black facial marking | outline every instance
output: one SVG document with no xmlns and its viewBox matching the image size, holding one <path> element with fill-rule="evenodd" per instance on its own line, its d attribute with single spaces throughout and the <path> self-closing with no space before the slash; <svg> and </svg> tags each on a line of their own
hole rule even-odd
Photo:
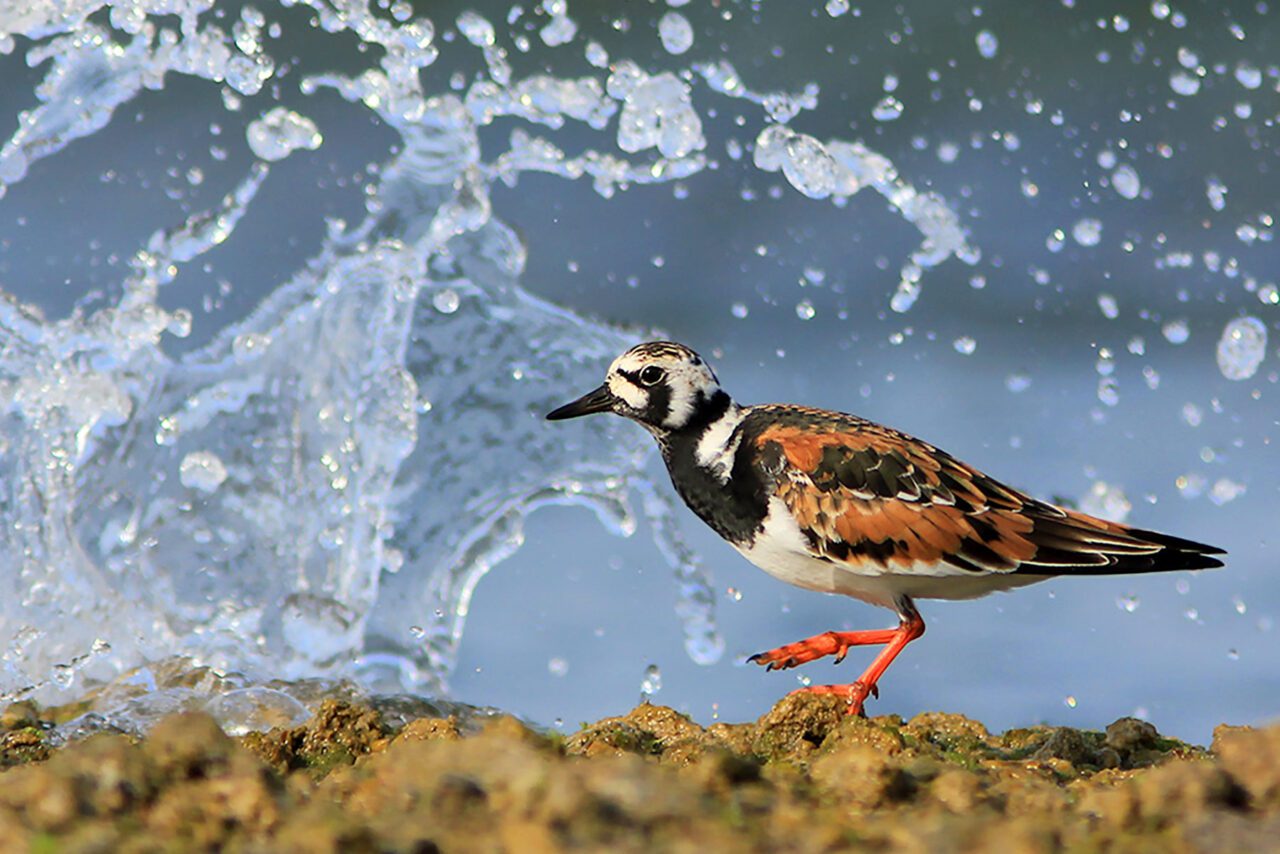
<svg viewBox="0 0 1280 854">
<path fill-rule="evenodd" d="M 642 421 L 655 426 L 662 426 L 670 411 L 671 391 L 669 385 L 664 383 L 647 388 L 648 398 L 648 404 L 640 417 Z"/>
</svg>

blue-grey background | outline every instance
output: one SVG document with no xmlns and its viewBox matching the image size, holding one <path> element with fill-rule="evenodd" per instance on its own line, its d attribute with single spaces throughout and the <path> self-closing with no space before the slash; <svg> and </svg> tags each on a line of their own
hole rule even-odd
<svg viewBox="0 0 1280 854">
<path fill-rule="evenodd" d="M 839 206 L 809 199 L 750 163 L 750 146 L 761 125 L 759 107 L 694 88 L 713 167 L 675 185 L 638 186 L 605 200 L 587 182 L 524 174 L 515 187 L 493 186 L 493 214 L 515 228 L 529 251 L 522 286 L 581 315 L 630 329 L 657 329 L 704 352 L 740 402 L 791 401 L 850 411 L 910 431 L 1036 496 L 1082 501 L 1098 481 L 1121 489 L 1133 505 L 1127 521 L 1226 547 L 1229 567 L 1213 573 L 1062 580 L 970 603 L 922 603 L 929 630 L 892 668 L 869 712 L 962 711 L 997 729 L 1040 721 L 1093 727 L 1138 712 L 1173 734 L 1204 742 L 1217 722 L 1255 723 L 1280 713 L 1275 526 L 1280 517 L 1276 338 L 1280 308 L 1266 296 L 1279 260 L 1272 236 L 1277 194 L 1277 22 L 1264 3 L 1120 4 L 1102 11 L 1087 3 L 865 4 L 834 18 L 821 3 L 692 3 L 678 9 L 695 27 L 691 51 L 671 57 L 656 34 L 664 3 L 569 3 L 577 37 L 553 52 L 537 36 L 547 17 L 534 5 L 511 25 L 503 3 L 419 3 L 415 9 L 448 35 L 458 11 L 474 7 L 495 24 L 501 44 L 523 33 L 533 47 L 510 53 L 517 73 L 592 74 L 581 53 L 588 39 L 655 72 L 726 57 L 757 91 L 797 91 L 816 81 L 819 104 L 789 124 L 820 139 L 858 139 L 893 160 L 905 182 L 945 197 L 983 257 L 972 267 L 953 258 L 923 274 L 923 295 L 906 314 L 889 309 L 899 270 L 921 233 L 869 190 Z M 661 689 L 651 696 L 705 722 L 756 717 L 803 675 L 820 682 L 854 678 L 864 655 L 772 675 L 740 663 L 746 655 L 829 629 L 889 626 L 891 613 L 790 588 L 754 569 L 685 512 L 679 526 L 714 577 L 727 652 L 717 665 L 697 666 L 684 653 L 670 572 L 645 529 L 619 539 L 582 508 L 556 506 L 530 516 L 524 545 L 477 585 L 451 688 L 455 697 L 566 725 L 624 710 L 638 699 L 650 664 L 661 670 Z M 0 201 L 0 288 L 56 317 L 111 300 L 122 262 L 162 220 L 215 204 L 251 162 L 242 126 L 255 112 L 226 113 L 216 89 L 175 77 L 120 109 L 108 127 L 41 162 Z M 278 164 L 233 240 L 164 290 L 161 302 L 196 314 L 190 337 L 166 341 L 175 356 L 245 315 L 317 250 L 327 216 L 360 219 L 366 166 L 385 159 L 398 140 L 374 115 L 325 92 L 304 99 L 286 72 L 252 102 L 258 112 L 276 102 L 305 110 L 325 135 L 324 146 Z M 270 9 L 284 35 L 272 51 L 301 69 L 359 71 L 368 58 L 312 36 L 306 9 Z M 1214 359 L 1223 326 L 1242 314 L 1259 318 L 1272 332 L 1263 366 L 1246 381 L 1226 380 Z M 24 41 L 0 60 L 0 133 L 11 133 L 41 74 L 23 62 Z M 423 76 L 445 92 L 451 75 L 478 73 L 478 55 L 447 51 Z M 1140 175 L 1141 195 L 1120 196 L 1105 152 Z M 1099 400 L 1100 351 L 1110 350 L 1119 402 Z M 549 134 L 569 152 L 599 141 L 572 127 Z M 1089 217 L 1103 226 L 1096 246 L 1074 240 L 1072 226 Z M 878 121 L 872 111 L 889 93 L 904 105 L 898 119 Z M 481 131 L 482 145 L 501 146 L 512 126 L 504 119 Z M 1209 499 L 1211 486 L 1221 478 L 1246 490 L 1225 503 Z M 1185 318 L 1190 337 L 1174 344 L 1162 329 Z M 1229 188 L 1220 211 L 1205 190 L 1211 181 Z M 977 46 L 983 31 L 999 43 L 989 58 Z M 1178 489 L 1185 477 L 1207 479 L 1202 492 Z M 1119 312 L 1107 318 L 1098 296 L 1111 295 Z M 656 458 L 651 477 L 668 489 Z M 564 387 L 565 401 L 588 388 Z"/>
</svg>

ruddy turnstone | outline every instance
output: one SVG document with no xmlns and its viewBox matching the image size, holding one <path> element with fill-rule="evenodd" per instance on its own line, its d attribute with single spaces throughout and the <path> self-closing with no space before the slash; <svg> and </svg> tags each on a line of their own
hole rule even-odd
<svg viewBox="0 0 1280 854">
<path fill-rule="evenodd" d="M 861 713 L 868 695 L 878 696 L 877 681 L 906 645 L 923 634 L 926 626 L 913 602 L 914 598 L 967 599 L 1064 575 L 1097 575 L 1220 567 L 1223 550 L 1181 538 L 1111 522 L 1041 501 L 999 482 L 924 441 L 853 415 L 794 405 L 738 406 L 722 388 L 710 366 L 692 349 L 669 341 L 636 345 L 612 362 L 602 386 L 546 415 L 552 421 L 609 411 L 636 421 L 656 438 L 673 484 L 688 506 L 747 559 L 777 578 L 810 590 L 842 594 L 895 610 L 900 624 L 892 630 L 831 631 L 750 657 L 770 670 L 791 668 L 832 654 L 839 663 L 853 645 L 884 645 L 855 683 L 810 687 L 801 691 L 845 695 L 851 713 Z"/>
</svg>

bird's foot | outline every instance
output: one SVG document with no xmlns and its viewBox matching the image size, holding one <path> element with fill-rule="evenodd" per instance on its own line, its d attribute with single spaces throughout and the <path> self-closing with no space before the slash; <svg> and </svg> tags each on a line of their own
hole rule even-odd
<svg viewBox="0 0 1280 854">
<path fill-rule="evenodd" d="M 851 646 L 882 644 L 887 643 L 896 635 L 896 630 L 872 630 L 841 632 L 831 631 L 751 656 L 747 661 L 765 666 L 767 670 L 789 669 L 831 655 L 835 656 L 834 663 L 841 663 Z"/>
<path fill-rule="evenodd" d="M 848 703 L 846 714 L 866 717 L 864 704 L 869 695 L 879 699 L 879 691 L 876 684 L 858 681 L 850 684 L 840 685 L 828 685 L 806 686 L 791 693 L 796 694 L 804 693 L 822 695 L 835 695 L 847 699 Z"/>
</svg>

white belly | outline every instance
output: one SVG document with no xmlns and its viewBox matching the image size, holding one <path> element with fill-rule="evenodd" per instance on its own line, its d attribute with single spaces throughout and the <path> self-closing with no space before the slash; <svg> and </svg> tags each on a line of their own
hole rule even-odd
<svg viewBox="0 0 1280 854">
<path fill-rule="evenodd" d="M 872 562 L 855 564 L 823 559 L 813 554 L 806 539 L 783 502 L 776 497 L 771 499 L 763 530 L 749 547 L 735 545 L 736 549 L 751 562 L 779 580 L 807 589 L 850 596 L 869 603 L 892 608 L 897 597 L 953 599 L 968 599 L 1044 580 L 1050 576 L 995 573 L 976 573 L 941 563 L 880 566 Z"/>
</svg>

